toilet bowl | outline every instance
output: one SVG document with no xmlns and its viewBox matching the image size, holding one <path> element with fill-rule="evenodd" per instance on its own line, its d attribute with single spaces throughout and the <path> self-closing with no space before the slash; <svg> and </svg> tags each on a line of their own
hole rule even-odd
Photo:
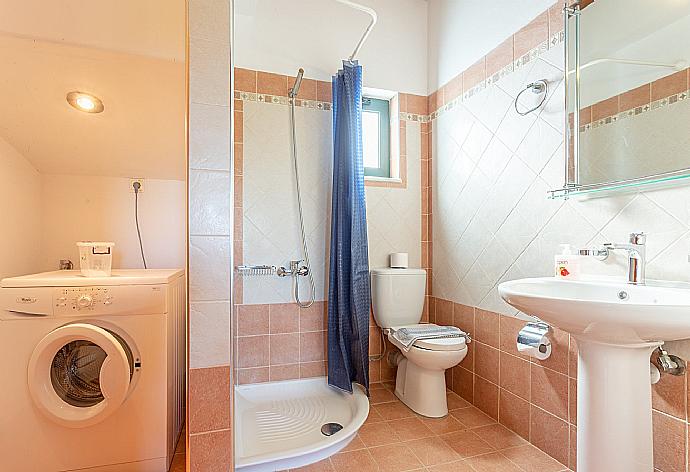
<svg viewBox="0 0 690 472">
<path fill-rule="evenodd" d="M 463 360 L 468 350 L 464 338 L 446 338 L 419 340 L 408 350 L 404 352 L 404 348 L 392 335 L 395 329 L 390 329 L 388 339 L 397 347 L 401 349 L 392 360 L 397 367 L 395 394 L 409 407 L 415 412 L 428 417 L 442 417 L 448 414 L 446 391 L 445 370 L 453 367 Z"/>
<path fill-rule="evenodd" d="M 404 327 L 430 326 L 428 324 L 420 325 L 424 304 L 426 280 L 426 272 L 421 269 L 372 269 L 371 274 L 372 303 L 374 318 L 378 326 L 382 328 L 393 345 L 401 350 L 389 360 L 397 366 L 395 393 L 407 406 L 420 415 L 431 417 L 442 417 L 448 414 L 446 391 L 445 370 L 456 366 L 467 354 L 466 340 L 460 337 L 454 338 L 419 339 L 408 349 L 394 337 L 395 331 Z"/>
</svg>

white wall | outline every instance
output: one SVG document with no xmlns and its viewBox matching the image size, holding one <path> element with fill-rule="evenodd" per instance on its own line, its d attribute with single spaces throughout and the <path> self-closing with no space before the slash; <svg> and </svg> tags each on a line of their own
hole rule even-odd
<svg viewBox="0 0 690 472">
<path fill-rule="evenodd" d="M 304 68 L 306 77 L 328 81 L 341 66 L 341 61 L 349 57 L 369 22 L 369 16 L 332 0 L 235 0 L 235 67 L 273 72 L 293 76 L 300 67 Z M 423 95 L 427 94 L 426 70 L 427 66 L 426 27 L 427 2 L 423 0 L 361 0 L 360 3 L 375 9 L 378 15 L 378 22 L 357 57 L 364 68 L 364 86 L 379 88 Z"/>
<path fill-rule="evenodd" d="M 41 249 L 40 270 L 56 270 L 60 259 L 71 259 L 78 268 L 78 252 L 75 242 L 83 240 L 115 241 L 113 268 L 141 268 L 142 264 L 135 226 L 134 211 L 134 193 L 130 191 L 130 179 L 93 176 L 55 175 L 45 174 L 41 176 L 43 225 L 40 231 L 41 241 L 36 247 Z M 185 268 L 185 209 L 186 190 L 184 181 L 144 179 L 144 190 L 139 199 L 139 218 L 145 253 L 149 268 Z"/>
<path fill-rule="evenodd" d="M 553 4 L 553 0 L 532 0 L 525 2 L 515 2 L 515 0 L 460 0 L 428 0 L 428 80 L 429 92 L 434 91 L 478 60 Z"/>
<path fill-rule="evenodd" d="M 38 271 L 40 264 L 41 185 L 40 176 L 36 169 L 18 152 L 0 137 L 0 202 L 2 202 L 0 230 L 0 279 L 11 276 L 21 275 Z"/>
</svg>

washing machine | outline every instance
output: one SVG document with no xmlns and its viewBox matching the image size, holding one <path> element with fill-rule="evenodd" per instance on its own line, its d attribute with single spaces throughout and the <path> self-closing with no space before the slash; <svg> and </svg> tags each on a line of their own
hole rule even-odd
<svg viewBox="0 0 690 472">
<path fill-rule="evenodd" d="M 80 276 L 79 271 L 58 271 L 4 279 L 0 283 L 0 470 L 8 472 L 62 472 L 66 471 L 113 472 L 163 472 L 168 470 L 184 420 L 185 337 L 185 279 L 183 270 L 113 270 L 112 277 L 92 278 Z"/>
</svg>

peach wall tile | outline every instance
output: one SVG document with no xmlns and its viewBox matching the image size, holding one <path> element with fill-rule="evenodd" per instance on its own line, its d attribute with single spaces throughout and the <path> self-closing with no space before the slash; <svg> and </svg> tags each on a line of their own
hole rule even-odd
<svg viewBox="0 0 690 472">
<path fill-rule="evenodd" d="M 407 104 L 407 100 L 408 94 L 403 93 L 399 93 L 398 96 L 398 103 L 399 111 L 404 113 L 408 112 Z"/>
<path fill-rule="evenodd" d="M 486 79 L 486 58 L 484 57 L 466 69 L 463 73 L 463 92 L 467 92 L 469 90 L 482 82 Z"/>
<path fill-rule="evenodd" d="M 530 363 L 523 359 L 501 351 L 500 360 L 500 380 L 499 385 L 510 392 L 521 397 L 526 400 L 530 400 Z"/>
<path fill-rule="evenodd" d="M 300 341 L 298 333 L 291 333 L 289 334 L 275 334 L 269 336 L 270 340 L 270 364 L 271 366 L 275 365 L 296 363 L 300 361 Z"/>
<path fill-rule="evenodd" d="M 578 358 L 578 352 L 577 343 L 574 337 L 571 336 L 569 342 L 569 350 L 568 357 L 569 361 L 568 374 L 570 377 L 577 378 Z"/>
<path fill-rule="evenodd" d="M 592 110 L 591 106 L 587 106 L 589 107 L 582 108 L 580 111 L 580 126 L 588 124 L 592 122 Z M 570 129 L 572 130 L 572 119 Z"/>
<path fill-rule="evenodd" d="M 190 369 L 189 374 L 189 430 L 191 434 L 215 430 L 230 428 L 230 416 L 231 412 L 230 403 L 231 394 L 230 389 L 230 366 Z"/>
<path fill-rule="evenodd" d="M 258 336 L 249 336 L 237 338 L 238 353 L 237 356 L 237 368 L 256 367 L 269 366 L 269 335 L 260 335 Z"/>
<path fill-rule="evenodd" d="M 240 305 L 238 308 L 238 329 L 237 334 L 240 336 L 268 334 L 269 332 L 269 305 Z"/>
<path fill-rule="evenodd" d="M 436 318 L 435 319 L 436 324 L 445 326 L 452 325 L 453 321 L 453 303 L 447 300 L 437 299 L 436 303 L 435 314 Z"/>
<path fill-rule="evenodd" d="M 295 333 L 299 332 L 299 307 L 294 303 L 283 303 L 281 304 L 272 304 L 268 306 L 269 310 L 269 329 L 271 334 L 288 333 Z"/>
<path fill-rule="evenodd" d="M 653 421 L 654 461 L 654 467 L 664 472 L 684 472 L 686 464 L 686 452 L 687 424 L 664 414 L 654 411 L 652 415 Z"/>
<path fill-rule="evenodd" d="M 288 77 L 283 75 L 260 71 L 257 71 L 257 92 L 263 94 L 268 94 L 278 96 L 287 96 L 288 84 Z"/>
<path fill-rule="evenodd" d="M 460 366 L 474 373 L 475 371 L 475 351 L 477 343 L 476 342 L 472 342 L 467 345 L 467 353 L 464 359 L 460 362 L 459 366 Z"/>
<path fill-rule="evenodd" d="M 566 375 L 568 374 L 569 334 L 557 328 L 553 328 L 551 337 L 552 345 L 552 352 L 550 357 L 545 360 L 532 359 L 532 361 L 544 367 L 546 367 Z"/>
<path fill-rule="evenodd" d="M 470 334 L 474 334 L 475 328 L 475 308 L 461 304 L 453 303 L 453 325 Z"/>
<path fill-rule="evenodd" d="M 617 114 L 619 110 L 618 105 L 618 96 L 615 96 L 592 105 L 592 120 L 594 121 L 602 119 L 606 117 L 611 116 Z"/>
<path fill-rule="evenodd" d="M 427 97 L 418 95 L 410 94 L 406 94 L 407 104 L 407 112 L 413 114 L 424 115 L 428 114 L 427 109 Z"/>
<path fill-rule="evenodd" d="M 497 348 L 499 347 L 499 321 L 500 315 L 489 311 L 476 308 L 475 311 L 475 336 L 476 340 Z"/>
<path fill-rule="evenodd" d="M 530 393 L 531 403 L 567 421 L 568 417 L 568 377 L 551 370 L 532 364 L 530 373 L 531 377 L 531 388 Z"/>
<path fill-rule="evenodd" d="M 270 382 L 277 381 L 295 379 L 300 379 L 300 366 L 297 362 L 293 364 L 277 365 L 271 365 L 269 368 L 269 378 Z"/>
<path fill-rule="evenodd" d="M 499 384 L 499 350 L 479 342 L 475 342 L 475 352 L 474 373 L 495 384 Z"/>
<path fill-rule="evenodd" d="M 569 428 L 568 423 L 536 407 L 531 406 L 530 413 L 530 442 L 563 464 L 567 464 L 569 459 Z"/>
<path fill-rule="evenodd" d="M 577 380 L 575 379 L 569 378 L 569 388 L 568 392 L 569 406 L 569 415 L 568 419 L 571 424 L 577 424 Z"/>
<path fill-rule="evenodd" d="M 571 424 L 570 429 L 570 443 L 569 464 L 569 468 L 574 471 L 578 470 L 577 469 L 577 428 Z"/>
<path fill-rule="evenodd" d="M 652 82 L 651 87 L 651 96 L 653 101 L 678 93 L 683 91 L 688 90 L 688 76 L 690 69 L 686 69 L 667 76 Z"/>
<path fill-rule="evenodd" d="M 369 327 L 369 356 L 376 356 L 380 355 L 382 351 L 381 334 L 381 329 L 374 327 Z"/>
<path fill-rule="evenodd" d="M 641 86 L 627 91 L 619 95 L 619 110 L 624 111 L 645 105 L 651 103 L 651 88 L 650 84 L 645 84 Z"/>
<path fill-rule="evenodd" d="M 308 308 L 300 308 L 299 312 L 300 320 L 300 332 L 319 331 L 327 329 L 327 303 L 318 301 Z"/>
<path fill-rule="evenodd" d="M 499 390 L 499 422 L 526 439 L 529 439 L 530 419 L 530 406 L 528 402 L 510 393 L 503 389 Z"/>
<path fill-rule="evenodd" d="M 486 55 L 486 76 L 489 77 L 498 72 L 505 67 L 512 64 L 514 60 L 513 55 L 513 36 L 511 36 Z"/>
<path fill-rule="evenodd" d="M 244 69 L 240 68 L 234 68 L 234 86 L 235 90 L 255 93 L 257 90 L 257 72 L 253 70 Z"/>
<path fill-rule="evenodd" d="M 680 376 L 666 375 L 662 375 L 658 383 L 652 385 L 652 406 L 656 409 L 683 420 L 686 420 L 687 409 L 686 404 L 687 399 L 686 390 L 686 375 Z"/>
<path fill-rule="evenodd" d="M 530 23 L 514 34 L 514 54 L 516 60 L 537 46 L 548 40 L 548 26 L 549 22 L 547 12 L 544 12 L 531 21 Z"/>
<path fill-rule="evenodd" d="M 447 103 L 450 102 L 463 94 L 465 78 L 465 73 L 461 73 L 452 78 L 448 83 L 443 86 L 443 103 Z"/>
<path fill-rule="evenodd" d="M 455 366 L 452 371 L 452 391 L 454 392 L 469 402 L 473 402 L 474 398 L 473 394 L 474 390 L 474 380 L 472 372 L 460 366 Z"/>
<path fill-rule="evenodd" d="M 234 114 L 234 143 L 243 143 L 243 112 L 235 111 Z"/>
<path fill-rule="evenodd" d="M 232 435 L 230 429 L 195 435 L 191 435 L 189 440 L 190 444 L 189 452 L 190 456 L 190 472 L 226 472 L 232 468 Z"/>
<path fill-rule="evenodd" d="M 429 147 L 430 137 L 428 133 L 421 133 L 421 157 L 422 161 L 428 160 L 430 155 L 429 151 Z M 429 175 L 431 175 L 431 169 L 429 169 L 428 163 L 422 162 L 422 167 L 426 167 L 429 172 Z M 424 186 L 431 186 L 431 180 Z"/>
<path fill-rule="evenodd" d="M 303 78 L 297 97 L 298 99 L 307 100 L 317 100 L 317 81 L 312 79 Z M 296 77 L 295 76 L 291 77 L 288 77 L 287 82 L 288 90 L 294 85 Z"/>
<path fill-rule="evenodd" d="M 316 361 L 312 362 L 304 362 L 300 363 L 300 378 L 306 378 L 317 377 L 326 375 L 327 371 L 327 365 L 325 361 Z"/>
<path fill-rule="evenodd" d="M 234 172 L 236 176 L 243 176 L 243 145 L 240 143 L 234 143 L 233 147 L 234 151 Z M 236 205 L 239 202 L 235 202 Z"/>
<path fill-rule="evenodd" d="M 324 102 L 332 102 L 332 83 L 324 81 L 317 81 L 317 100 Z"/>
<path fill-rule="evenodd" d="M 439 109 L 444 103 L 444 96 L 443 87 L 430 95 L 428 99 L 428 109 L 430 113 Z"/>
<path fill-rule="evenodd" d="M 496 421 L 498 418 L 498 409 L 499 399 L 498 386 L 476 375 L 475 374 L 474 385 L 474 405 Z M 478 362 L 479 357 L 478 355 L 475 362 Z"/>
<path fill-rule="evenodd" d="M 549 36 L 552 36 L 564 30 L 563 6 L 563 2 L 557 1 L 547 10 L 549 25 Z"/>
<path fill-rule="evenodd" d="M 245 368 L 237 370 L 237 381 L 239 385 L 246 384 L 268 382 L 269 380 L 269 367 L 260 367 L 258 368 Z"/>
<path fill-rule="evenodd" d="M 243 111 L 243 101 L 239 99 L 235 99 L 233 100 L 234 106 L 234 110 L 239 111 Z"/>
<path fill-rule="evenodd" d="M 325 341 L 326 331 L 322 332 L 315 332 L 301 333 L 299 342 L 300 344 L 300 361 L 302 362 L 321 361 L 325 359 Z"/>
</svg>

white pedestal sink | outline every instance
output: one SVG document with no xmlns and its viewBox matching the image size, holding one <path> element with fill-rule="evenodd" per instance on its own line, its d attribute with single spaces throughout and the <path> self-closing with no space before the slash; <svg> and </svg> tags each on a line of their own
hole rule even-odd
<svg viewBox="0 0 690 472">
<path fill-rule="evenodd" d="M 651 386 L 649 365 L 651 352 L 665 341 L 690 338 L 690 285 L 650 281 L 642 287 L 611 279 L 567 280 L 549 277 L 516 280 L 500 284 L 498 290 L 504 300 L 524 313 L 534 316 L 573 335 L 577 341 L 579 350 L 578 366 L 577 447 L 577 472 L 649 472 L 653 470 Z"/>
</svg>

